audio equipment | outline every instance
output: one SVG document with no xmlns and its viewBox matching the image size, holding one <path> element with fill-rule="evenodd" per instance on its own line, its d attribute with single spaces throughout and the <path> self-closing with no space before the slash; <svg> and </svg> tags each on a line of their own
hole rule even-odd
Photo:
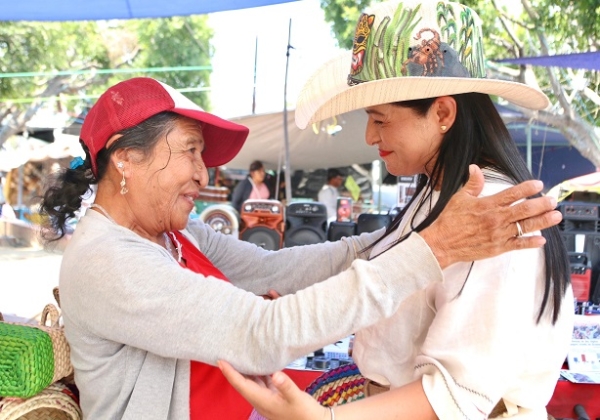
<svg viewBox="0 0 600 420">
<path fill-rule="evenodd" d="M 327 211 L 324 204 L 316 202 L 294 202 L 289 204 L 286 210 L 286 223 L 284 243 L 286 248 L 287 247 L 325 242 L 326 238 L 327 222 Z"/>
<path fill-rule="evenodd" d="M 238 212 L 231 206 L 224 204 L 215 204 L 207 207 L 200 213 L 199 218 L 216 231 L 228 235 L 232 235 L 238 238 L 239 232 Z"/>
<path fill-rule="evenodd" d="M 584 253 L 587 257 L 587 264 L 589 264 L 590 272 L 589 300 L 597 304 L 600 304 L 600 289 L 598 279 L 600 275 L 600 233 L 596 233 L 564 232 L 560 232 L 561 237 L 565 245 L 566 249 L 569 253 Z M 577 270 L 576 274 L 587 276 L 587 272 L 582 272 L 581 266 L 577 266 Z"/>
<path fill-rule="evenodd" d="M 377 214 L 363 213 L 358 216 L 357 223 L 357 235 L 366 232 L 372 232 L 388 226 L 392 220 L 392 216 L 388 214 Z"/>
<path fill-rule="evenodd" d="M 559 229 L 568 232 L 589 232 L 593 233 L 598 232 L 598 222 L 599 220 L 598 205 L 596 204 L 584 202 L 567 202 L 563 201 L 557 206 L 557 210 L 560 210 L 563 216 L 563 221 L 559 224 Z"/>
<path fill-rule="evenodd" d="M 574 296 L 578 302 L 586 302 L 590 300 L 591 276 L 592 271 L 591 266 L 591 262 L 587 253 L 569 252 L 570 269 L 571 275 L 571 280 Z"/>
<path fill-rule="evenodd" d="M 329 225 L 327 231 L 327 241 L 335 241 L 339 240 L 343 237 L 356 235 L 357 228 L 357 224 L 354 222 L 340 222 L 332 221 Z"/>
<path fill-rule="evenodd" d="M 240 239 L 246 241 L 253 243 L 267 250 L 277 250 L 281 248 L 283 244 L 284 220 L 284 215 L 283 206 L 279 200 L 265 200 L 249 199 L 242 204 L 241 213 L 241 218 L 244 226 L 240 233 Z"/>
</svg>

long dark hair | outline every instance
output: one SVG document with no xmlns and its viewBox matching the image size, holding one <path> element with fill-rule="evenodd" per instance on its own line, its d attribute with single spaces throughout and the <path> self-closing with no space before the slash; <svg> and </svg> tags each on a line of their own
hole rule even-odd
<svg viewBox="0 0 600 420">
<path fill-rule="evenodd" d="M 425 175 L 419 175 L 417 179 L 416 191 L 408 205 L 395 217 L 383 236 L 366 249 L 370 249 L 397 229 L 408 208 L 424 189 L 429 186 L 441 185 L 440 196 L 424 220 L 416 226 L 411 226 L 411 232 L 420 232 L 436 220 L 451 198 L 468 181 L 468 165 L 475 164 L 482 168 L 488 168 L 499 173 L 499 177 L 517 183 L 533 178 L 493 103 L 488 95 L 477 93 L 453 95 L 457 105 L 456 121 L 444 136 L 429 178 Z M 537 320 L 539 322 L 545 310 L 551 308 L 553 324 L 557 321 L 560 310 L 560 305 L 570 281 L 570 273 L 568 257 L 557 227 L 555 226 L 541 231 L 547 242 L 544 246 L 545 272 L 545 283 L 544 294 Z M 421 116 L 425 116 L 435 100 L 434 98 L 393 103 L 393 105 L 411 109 Z M 434 191 L 429 187 L 417 207 L 421 208 Z M 410 233 L 400 238 L 396 243 L 405 240 Z"/>
<path fill-rule="evenodd" d="M 67 232 L 67 223 L 76 216 L 76 212 L 80 209 L 84 195 L 92 192 L 92 185 L 97 184 L 105 176 L 111 156 L 114 152 L 120 149 L 132 149 L 141 152 L 144 157 L 150 156 L 158 141 L 174 128 L 177 120 L 186 118 L 172 112 L 163 112 L 153 116 L 139 124 L 115 134 L 123 134 L 120 138 L 108 147 L 101 150 L 97 156 L 97 175 L 92 174 L 89 150 L 80 139 L 81 144 L 86 156 L 83 164 L 73 169 L 69 168 L 60 170 L 49 178 L 49 184 L 42 197 L 40 212 L 44 217 L 44 228 L 41 232 L 42 239 L 46 244 L 61 239 Z"/>
</svg>

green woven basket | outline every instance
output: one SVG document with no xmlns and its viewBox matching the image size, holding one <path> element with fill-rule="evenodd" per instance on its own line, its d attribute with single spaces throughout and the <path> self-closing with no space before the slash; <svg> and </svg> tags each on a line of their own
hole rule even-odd
<svg viewBox="0 0 600 420">
<path fill-rule="evenodd" d="M 0 322 L 0 396 L 9 397 L 28 398 L 38 393 L 52 383 L 55 370 L 52 339 L 48 333 L 33 326 L 20 325 Z"/>
</svg>

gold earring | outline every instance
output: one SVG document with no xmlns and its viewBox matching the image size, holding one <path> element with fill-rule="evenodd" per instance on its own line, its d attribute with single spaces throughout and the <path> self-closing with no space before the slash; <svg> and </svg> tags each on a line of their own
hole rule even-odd
<svg viewBox="0 0 600 420">
<path fill-rule="evenodd" d="M 447 127 L 446 125 L 443 125 L 440 127 L 442 131 L 446 131 Z"/>
<path fill-rule="evenodd" d="M 120 193 L 121 195 L 125 195 L 128 191 L 128 189 L 126 187 L 126 182 L 125 178 L 124 169 L 123 171 L 124 166 L 123 162 L 119 162 L 118 161 L 117 166 L 119 169 L 122 169 L 122 180 L 120 183 L 121 188 Z"/>
</svg>

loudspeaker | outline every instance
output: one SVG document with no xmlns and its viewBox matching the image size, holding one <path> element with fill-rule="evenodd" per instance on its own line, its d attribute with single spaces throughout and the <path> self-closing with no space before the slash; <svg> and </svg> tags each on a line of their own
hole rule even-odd
<svg viewBox="0 0 600 420">
<path fill-rule="evenodd" d="M 327 236 L 327 241 L 335 241 L 339 240 L 343 237 L 356 235 L 357 225 L 355 222 L 339 222 L 333 221 L 328 225 Z"/>
<path fill-rule="evenodd" d="M 277 250 L 281 248 L 283 243 L 284 220 L 283 209 L 283 205 L 278 200 L 259 200 L 251 199 L 246 201 L 242 204 L 241 217 L 244 226 L 239 239 L 253 243 L 267 250 Z"/>
<path fill-rule="evenodd" d="M 591 278 L 591 264 L 589 257 L 586 253 L 569 252 L 570 269 L 571 275 L 571 280 L 574 296 L 578 302 L 587 302 L 590 300 Z"/>
<path fill-rule="evenodd" d="M 591 269 L 590 291 L 591 295 L 591 300 L 596 304 L 600 304 L 600 288 L 598 285 L 598 279 L 600 275 L 600 233 L 588 233 L 566 232 L 560 232 L 562 238 L 566 248 L 569 253 L 585 253 L 588 258 L 588 262 Z M 581 243 L 583 243 L 583 249 L 581 249 Z M 575 245 L 579 243 L 579 247 Z"/>
<path fill-rule="evenodd" d="M 598 231 L 598 214 L 598 205 L 596 204 L 584 202 L 566 202 L 562 201 L 557 207 L 557 210 L 561 211 L 563 218 L 559 226 L 560 229 L 566 232 L 589 232 L 594 233 Z"/>
<path fill-rule="evenodd" d="M 327 212 L 324 204 L 316 202 L 295 202 L 288 205 L 286 211 L 286 218 L 285 239 L 284 241 L 285 247 L 290 247 L 325 242 L 326 238 L 327 222 Z"/>
<path fill-rule="evenodd" d="M 200 213 L 199 218 L 215 230 L 224 234 L 238 236 L 239 230 L 238 213 L 232 206 L 223 204 L 215 204 L 207 207 Z"/>
<path fill-rule="evenodd" d="M 388 226 L 392 220 L 392 216 L 388 214 L 377 214 L 363 213 L 358 216 L 357 221 L 357 235 L 366 232 L 372 232 Z"/>
</svg>

